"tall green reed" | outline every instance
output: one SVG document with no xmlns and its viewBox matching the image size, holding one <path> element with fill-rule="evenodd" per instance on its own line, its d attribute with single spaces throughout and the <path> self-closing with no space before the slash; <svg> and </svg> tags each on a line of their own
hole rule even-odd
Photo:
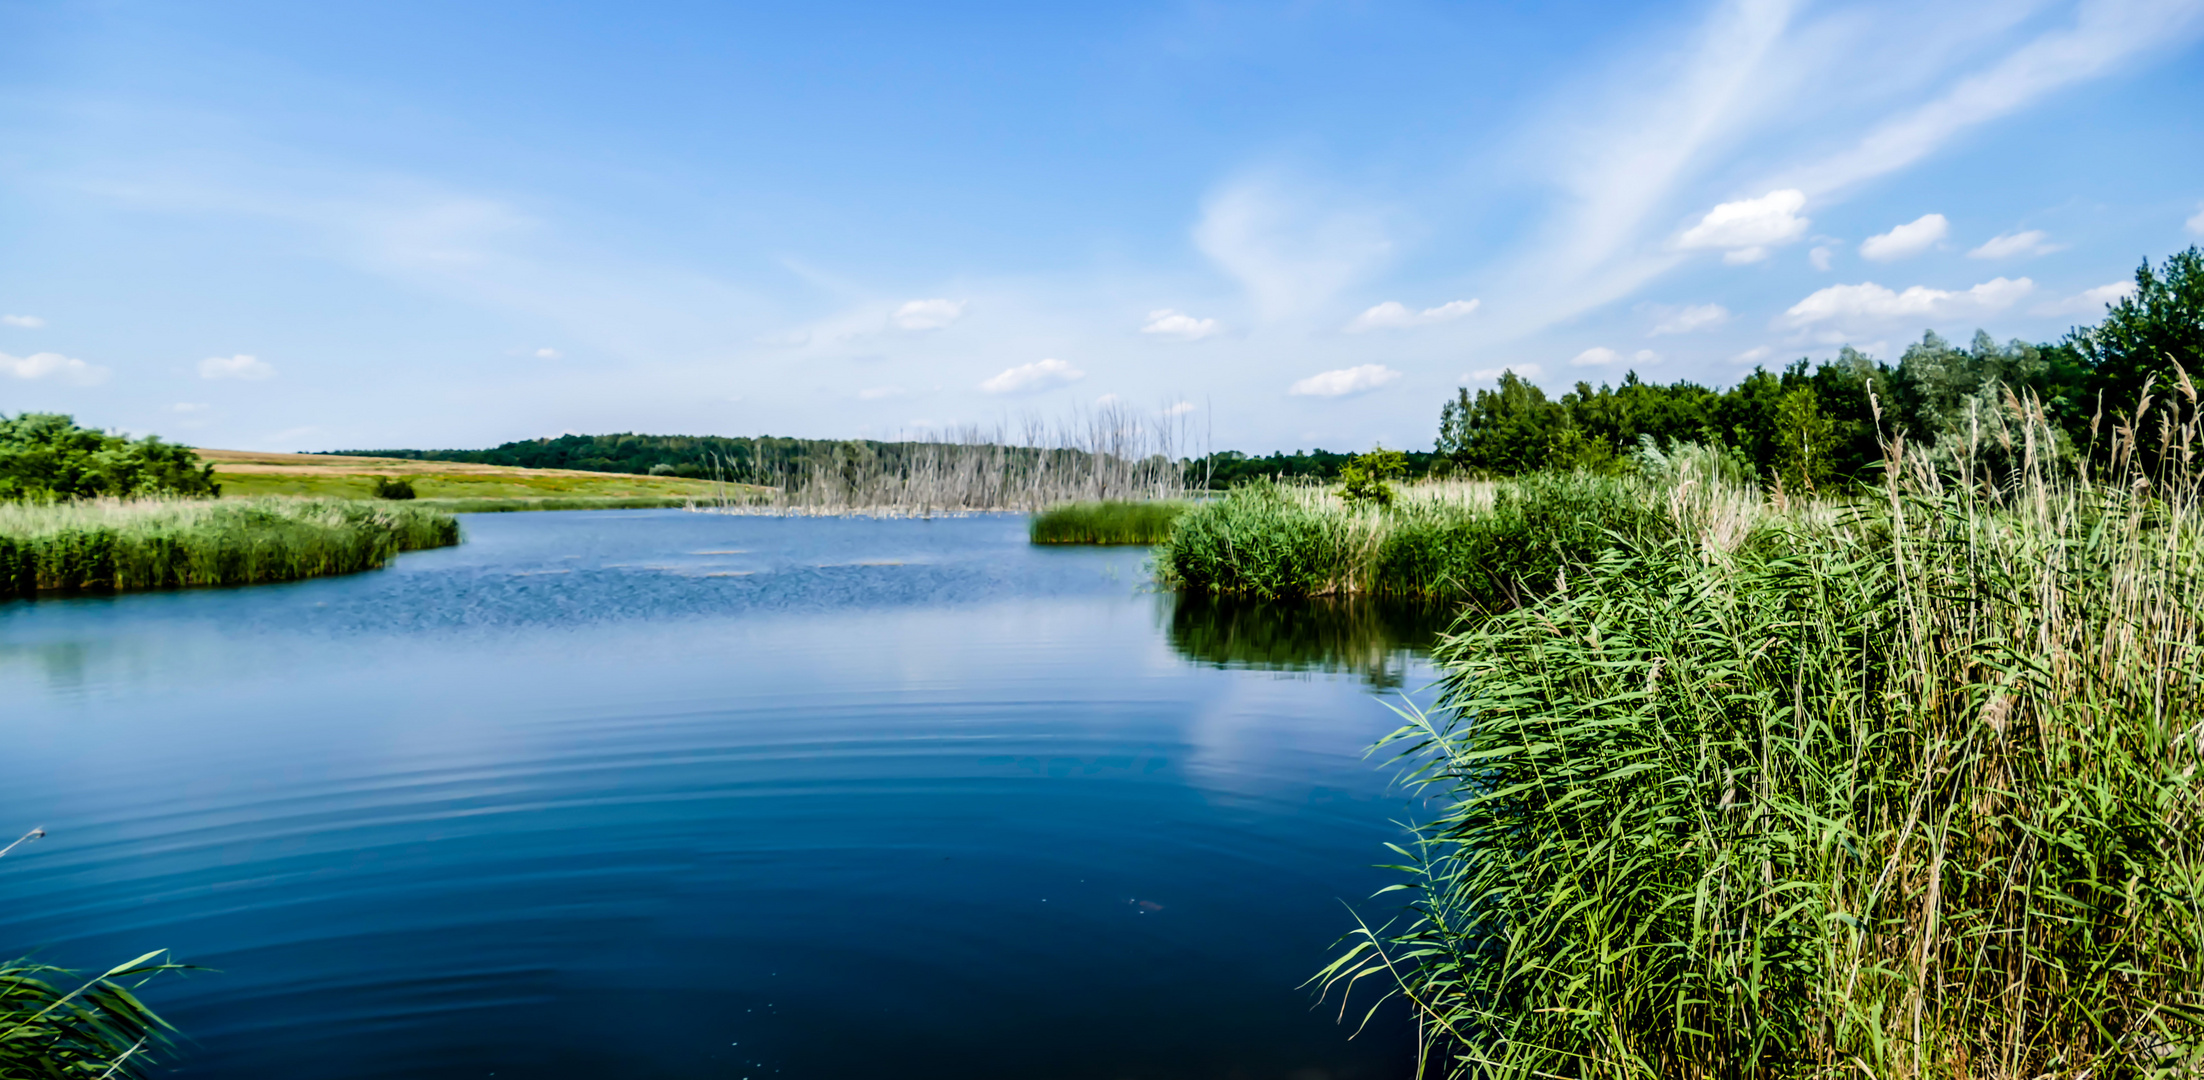
<svg viewBox="0 0 2204 1080">
<path fill-rule="evenodd" d="M 1057 505 L 1034 515 L 1029 526 L 1031 542 L 1038 544 L 1126 545 L 1153 545 L 1167 539 L 1175 522 L 1188 509 L 1188 503 L 1176 500 L 1136 501 L 1105 500 Z"/>
<path fill-rule="evenodd" d="M 379 567 L 399 552 L 458 543 L 457 519 L 440 510 L 389 503 L 346 500 L 218 500 L 140 499 L 48 504 L 0 504 L 0 596 L 89 589 L 123 590 L 253 584 L 355 572 Z"/>
<path fill-rule="evenodd" d="M 2194 471 L 2144 475 L 2132 465 L 2093 481 L 2054 476 L 2021 430 L 2016 471 L 1942 473 L 1893 444 L 1883 492 L 1842 516 L 1798 512 L 1764 519 L 1731 551 L 1687 525 L 1654 544 L 1614 547 L 1539 602 L 1466 625 L 1437 654 L 1448 671 L 1437 715 L 1415 714 L 1381 745 L 1405 758 L 1407 785 L 1439 809 L 1399 851 L 1401 916 L 1359 929 L 1319 979 L 1329 992 L 1365 988 L 1409 1002 L 1431 1075 L 1490 1077 L 2192 1077 L 2204 1072 L 2204 815 L 2197 774 L 2204 743 L 2204 665 L 2195 600 L 2204 581 L 2204 520 Z M 2193 412 L 2150 413 L 2193 446 Z"/>
</svg>

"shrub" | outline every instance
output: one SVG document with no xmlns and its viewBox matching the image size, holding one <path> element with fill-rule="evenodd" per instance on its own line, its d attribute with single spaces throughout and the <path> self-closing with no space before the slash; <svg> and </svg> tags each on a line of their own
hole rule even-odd
<svg viewBox="0 0 2204 1080">
<path fill-rule="evenodd" d="M 409 479 L 389 476 L 376 476 L 373 482 L 373 494 L 376 498 L 392 500 L 410 500 L 416 498 L 416 493 Z"/>
<path fill-rule="evenodd" d="M 76 426 L 71 416 L 61 414 L 23 413 L 11 418 L 0 413 L 0 500 L 43 500 L 164 494 L 195 496 L 219 496 L 211 465 L 203 465 L 190 448 L 171 445 L 151 436 L 136 440 Z"/>
</svg>

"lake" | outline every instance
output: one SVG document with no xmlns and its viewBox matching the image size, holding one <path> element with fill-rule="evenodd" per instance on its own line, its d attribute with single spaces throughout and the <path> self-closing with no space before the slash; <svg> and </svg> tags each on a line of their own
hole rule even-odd
<svg viewBox="0 0 2204 1080">
<path fill-rule="evenodd" d="M 1033 548 L 1022 518 L 798 519 L 638 511 L 468 515 L 462 547 L 405 555 L 383 572 L 279 586 L 0 603 L 0 701 L 7 747 L 0 844 L 35 825 L 51 833 L 0 861 L 0 951 L 91 969 L 159 948 L 214 970 L 156 983 L 147 995 L 187 1036 L 175 1076 L 240 1078 L 435 1077 L 1406 1077 L 1414 1059 L 1404 1016 L 1385 1012 L 1357 1037 L 1303 986 L 1359 911 L 1384 916 L 1396 899 L 1371 900 L 1409 802 L 1365 748 L 1398 723 L 1386 702 L 1428 701 L 1430 613 L 1366 606 L 1185 603 L 1148 585 L 1144 549 Z"/>
</svg>

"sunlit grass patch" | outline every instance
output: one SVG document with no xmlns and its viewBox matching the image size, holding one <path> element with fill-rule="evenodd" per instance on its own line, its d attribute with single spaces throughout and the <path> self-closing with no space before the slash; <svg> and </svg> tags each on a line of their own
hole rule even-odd
<svg viewBox="0 0 2204 1080">
<path fill-rule="evenodd" d="M 1031 541 L 1038 544 L 1123 545 L 1149 545 L 1162 542 L 1169 537 L 1173 524 L 1187 510 L 1189 503 L 1175 500 L 1152 501 L 1107 501 L 1074 503 L 1053 507 L 1033 516 L 1030 526 Z"/>
</svg>

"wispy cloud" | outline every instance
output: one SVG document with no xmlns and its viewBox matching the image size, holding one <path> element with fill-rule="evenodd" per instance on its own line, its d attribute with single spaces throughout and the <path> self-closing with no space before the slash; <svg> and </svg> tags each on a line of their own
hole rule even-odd
<svg viewBox="0 0 2204 1080">
<path fill-rule="evenodd" d="M 1344 327 L 1345 332 L 1358 333 L 1378 329 L 1400 329 L 1448 322 L 1473 314 L 1481 305 L 1481 300 L 1475 298 L 1448 302 L 1418 311 L 1411 309 L 1398 301 L 1385 301 L 1366 309 Z"/>
<path fill-rule="evenodd" d="M 1732 313 L 1720 304 L 1709 303 L 1689 306 L 1670 312 L 1653 327 L 1648 336 L 1659 336 L 1689 333 L 1718 327 L 1728 322 L 1732 317 Z"/>
<path fill-rule="evenodd" d="M 905 330 L 919 331 L 944 329 L 961 318 L 967 305 L 966 301 L 954 301 L 944 298 L 929 298 L 909 301 L 899 306 L 892 317 L 895 325 Z"/>
<path fill-rule="evenodd" d="M 1966 290 L 1950 291 L 1916 285 L 1899 292 L 1872 282 L 1833 286 L 1815 292 L 1785 311 L 1777 324 L 1795 329 L 1827 324 L 1875 323 L 1907 318 L 1944 318 L 1977 315 L 2002 310 L 2031 294 L 2035 284 L 2028 278 L 2010 279 L 1999 277 Z"/>
<path fill-rule="evenodd" d="M 273 366 L 251 355 L 239 354 L 228 357 L 211 357 L 201 360 L 197 366 L 198 373 L 202 379 L 232 379 L 253 381 L 264 380 L 274 377 L 276 372 Z"/>
<path fill-rule="evenodd" d="M 1344 288 L 1370 273 L 1393 253 L 1394 245 L 1377 213 L 1291 186 L 1278 175 L 1242 179 L 1218 189 L 1206 202 L 1193 235 L 1199 249 L 1243 284 L 1259 313 L 1273 320 L 1320 308 Z"/>
<path fill-rule="evenodd" d="M 2200 236 L 2204 236 L 2204 206 L 2201 206 L 2196 214 L 2186 220 L 2185 227 L 2190 233 Z"/>
<path fill-rule="evenodd" d="M 1942 214 L 1931 213 L 1905 224 L 1894 227 L 1890 231 L 1870 237 L 1861 243 L 1859 250 L 1862 257 L 1875 261 L 1892 261 L 1917 255 L 1929 250 L 1949 235 L 1949 222 Z"/>
<path fill-rule="evenodd" d="M 1010 368 L 980 383 L 978 388 L 986 393 L 1002 395 L 1034 393 L 1064 385 L 1085 377 L 1085 372 L 1065 361 L 1052 358 Z"/>
<path fill-rule="evenodd" d="M 541 359 L 559 359 L 564 356 L 558 349 L 547 347 L 535 349 L 532 356 Z"/>
<path fill-rule="evenodd" d="M 1141 333 L 1190 341 L 1200 340 L 1217 332 L 1220 328 L 1215 318 L 1199 318 L 1171 309 L 1160 309 L 1149 313 L 1148 320 L 1141 328 Z"/>
<path fill-rule="evenodd" d="M 1526 379 L 1534 379 L 1543 373 L 1543 366 L 1534 362 L 1473 370 L 1464 376 L 1463 381 L 1467 383 L 1482 383 L 1496 380 L 1502 375 L 1511 371 L 1519 377 Z"/>
<path fill-rule="evenodd" d="M 43 352 L 20 358 L 0 352 L 0 371 L 19 379 L 30 380 L 52 379 L 79 385 L 93 385 L 104 382 L 110 374 L 109 369 L 57 353 Z"/>
<path fill-rule="evenodd" d="M 1288 394 L 1298 396 L 1337 397 L 1355 395 L 1375 390 L 1400 378 L 1400 372 L 1380 364 L 1366 364 L 1353 367 L 1323 372 L 1297 381 L 1288 388 Z"/>
<path fill-rule="evenodd" d="M 1969 251 L 1969 257 L 1979 259 L 1997 259 L 2047 254 L 2063 249 L 2064 245 L 2048 243 L 2047 234 L 2041 230 L 2027 230 L 2019 232 L 1999 235 Z"/>
<path fill-rule="evenodd" d="M 2137 291 L 2133 280 L 2114 282 L 2088 289 L 2057 301 L 2035 307 L 2034 312 L 2040 315 L 2076 315 L 2101 317 L 2108 307 Z"/>
<path fill-rule="evenodd" d="M 0 314 L 0 323 L 9 326 L 33 329 L 40 328 L 45 325 L 45 320 L 37 316 L 20 314 Z"/>
</svg>

